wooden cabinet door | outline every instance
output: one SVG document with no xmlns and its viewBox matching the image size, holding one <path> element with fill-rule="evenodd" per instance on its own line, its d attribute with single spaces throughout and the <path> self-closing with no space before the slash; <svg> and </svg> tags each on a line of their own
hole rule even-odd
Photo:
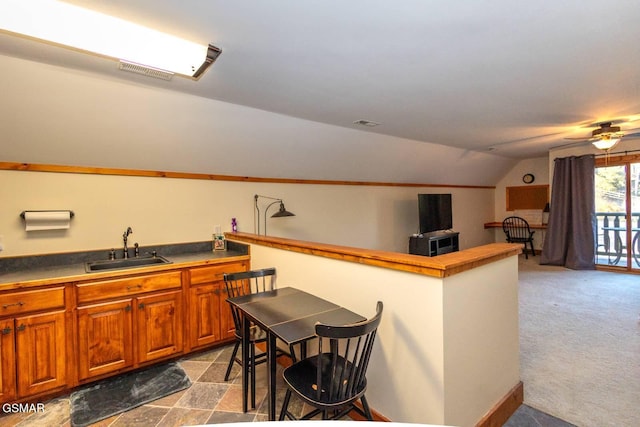
<svg viewBox="0 0 640 427">
<path fill-rule="evenodd" d="M 6 402 L 15 399 L 16 393 L 15 349 L 15 343 L 14 320 L 10 319 L 0 320 L 0 402 Z"/>
<path fill-rule="evenodd" d="M 78 308 L 78 356 L 79 362 L 78 373 L 81 380 L 126 368 L 133 364 L 132 310 L 133 299 L 99 304 Z"/>
<path fill-rule="evenodd" d="M 206 284 L 190 288 L 190 296 L 189 300 L 190 308 L 189 312 L 190 336 L 190 346 L 194 348 L 209 344 L 215 343 L 221 339 L 220 312 L 220 284 Z"/>
<path fill-rule="evenodd" d="M 191 288 L 189 296 L 189 314 L 190 345 L 195 348 L 199 346 L 233 338 L 235 334 L 235 328 L 230 308 L 226 301 L 227 295 L 223 278 L 225 273 L 231 273 L 249 270 L 249 262 L 243 261 L 219 265 L 194 268 L 190 270 L 190 282 Z M 217 338 L 212 338 L 217 332 Z M 219 290 L 218 296 L 214 293 Z"/>
<path fill-rule="evenodd" d="M 226 300 L 227 296 L 226 291 L 223 289 L 221 294 L 222 296 L 220 300 L 220 308 L 221 330 L 221 339 L 225 339 L 234 338 L 235 334 L 235 326 L 231 309 L 229 304 Z"/>
<path fill-rule="evenodd" d="M 19 397 L 24 397 L 64 387 L 66 386 L 66 372 L 65 315 L 64 311 L 20 317 L 15 320 L 16 330 L 17 388 Z"/>
<path fill-rule="evenodd" d="M 138 362 L 142 363 L 179 353 L 183 350 L 183 334 L 182 291 L 173 291 L 164 293 L 148 295 L 136 298 L 137 310 L 137 328 Z"/>
</svg>

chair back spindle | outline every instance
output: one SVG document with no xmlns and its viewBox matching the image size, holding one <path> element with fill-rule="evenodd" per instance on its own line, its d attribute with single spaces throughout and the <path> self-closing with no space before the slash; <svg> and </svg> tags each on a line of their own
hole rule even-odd
<svg viewBox="0 0 640 427">
<path fill-rule="evenodd" d="M 305 402 L 316 409 L 303 416 L 301 419 L 309 419 L 322 412 L 323 419 L 339 419 L 354 410 L 369 419 L 373 420 L 365 395 L 367 386 L 366 373 L 383 309 L 383 303 L 378 301 L 375 316 L 370 319 L 355 324 L 340 326 L 316 324 L 315 331 L 318 338 L 318 354 L 296 363 L 284 371 L 283 375 L 289 389 L 286 394 L 280 419 L 295 418 L 288 408 L 291 395 L 293 391 Z M 362 404 L 362 409 L 354 404 L 359 398 Z"/>
<path fill-rule="evenodd" d="M 236 297 L 263 292 L 270 291 L 275 288 L 275 284 L 276 268 L 266 268 L 264 269 L 235 273 L 224 274 L 224 280 L 228 298 Z M 242 328 L 241 319 L 241 315 L 237 307 L 231 305 L 231 310 L 237 335 Z"/>
<path fill-rule="evenodd" d="M 377 313 L 372 319 L 355 325 L 335 326 L 320 324 L 316 325 L 316 335 L 320 337 L 318 349 L 318 366 L 322 366 L 326 369 L 319 369 L 317 376 L 317 398 L 328 402 L 352 398 L 366 390 L 366 372 L 382 312 L 382 303 L 378 302 Z M 327 339 L 329 343 L 329 353 L 323 351 L 323 343 Z M 325 397 L 321 396 L 324 391 Z"/>
</svg>

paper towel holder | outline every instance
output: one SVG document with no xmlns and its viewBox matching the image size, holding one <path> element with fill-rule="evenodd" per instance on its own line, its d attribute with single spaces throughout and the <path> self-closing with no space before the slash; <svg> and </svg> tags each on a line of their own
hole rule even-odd
<svg viewBox="0 0 640 427">
<path fill-rule="evenodd" d="M 50 213 L 59 212 L 69 212 L 69 217 L 72 218 L 75 216 L 74 212 L 70 210 L 26 210 L 21 212 L 20 217 L 24 220 L 27 212 L 52 212 Z"/>
</svg>

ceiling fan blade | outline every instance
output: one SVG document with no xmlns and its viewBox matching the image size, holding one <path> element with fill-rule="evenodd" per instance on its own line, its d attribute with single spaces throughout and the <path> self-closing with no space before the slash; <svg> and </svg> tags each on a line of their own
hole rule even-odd
<svg viewBox="0 0 640 427">
<path fill-rule="evenodd" d="M 513 144 L 529 142 L 535 140 L 552 138 L 553 137 L 561 134 L 563 132 L 553 132 L 551 133 L 543 134 L 506 141 L 500 142 L 490 146 L 494 148 Z"/>
<path fill-rule="evenodd" d="M 640 138 L 640 132 L 635 132 L 637 133 L 625 134 L 623 138 L 626 139 L 633 139 Z"/>
<path fill-rule="evenodd" d="M 576 147 L 589 144 L 589 140 L 583 140 L 581 141 L 568 142 L 566 143 L 557 145 L 550 147 L 550 149 Z M 579 138 L 563 138 L 566 139 L 573 139 L 575 140 Z"/>
<path fill-rule="evenodd" d="M 562 139 L 569 140 L 582 141 L 586 141 L 585 142 L 593 141 L 601 139 L 602 138 L 596 137 L 566 137 Z"/>
</svg>

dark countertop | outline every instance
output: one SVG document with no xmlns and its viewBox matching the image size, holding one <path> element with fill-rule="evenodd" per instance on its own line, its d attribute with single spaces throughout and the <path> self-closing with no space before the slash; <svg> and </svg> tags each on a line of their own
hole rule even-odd
<svg viewBox="0 0 640 427">
<path fill-rule="evenodd" d="M 58 256 L 56 260 L 42 262 L 42 256 L 22 257 L 11 263 L 5 261 L 4 269 L 0 269 L 0 291 L 25 288 L 77 281 L 83 281 L 110 278 L 142 273 L 152 273 L 204 265 L 214 264 L 239 259 L 249 259 L 248 246 L 228 241 L 228 248 L 224 251 L 211 251 L 209 242 L 209 250 L 203 250 L 202 246 L 171 245 L 158 247 L 158 253 L 172 263 L 140 267 L 87 273 L 85 269 L 85 262 L 95 260 L 93 256 L 82 253 L 86 260 L 78 262 L 81 253 L 68 254 L 69 264 L 64 264 L 64 257 Z M 103 261 L 105 251 L 100 251 Z M 54 265 L 46 265 L 50 262 L 54 262 Z"/>
</svg>

